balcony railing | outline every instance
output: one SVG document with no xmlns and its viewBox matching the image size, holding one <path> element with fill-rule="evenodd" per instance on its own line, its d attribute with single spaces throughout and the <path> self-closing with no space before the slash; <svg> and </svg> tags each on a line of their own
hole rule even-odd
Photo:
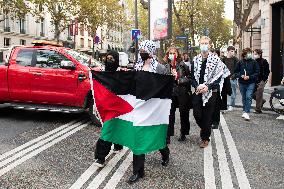
<svg viewBox="0 0 284 189">
<path fill-rule="evenodd" d="M 4 32 L 10 32 L 11 31 L 10 27 L 4 27 Z"/>
<path fill-rule="evenodd" d="M 26 34 L 26 30 L 24 29 L 20 29 L 20 34 Z"/>
</svg>

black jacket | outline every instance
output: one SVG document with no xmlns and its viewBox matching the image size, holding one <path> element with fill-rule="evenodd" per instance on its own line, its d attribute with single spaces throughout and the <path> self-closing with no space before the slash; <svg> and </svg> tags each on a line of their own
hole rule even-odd
<svg viewBox="0 0 284 189">
<path fill-rule="evenodd" d="M 236 78 L 239 78 L 239 82 L 243 84 L 246 84 L 257 83 L 257 82 L 259 75 L 260 71 L 258 63 L 253 59 L 243 59 L 238 62 L 238 63 L 235 70 Z M 249 79 L 247 80 L 245 80 L 240 76 L 245 75 L 245 72 L 248 77 L 249 75 Z"/>
<path fill-rule="evenodd" d="M 178 74 L 178 79 L 175 83 L 174 85 L 173 94 L 174 96 L 178 96 L 180 94 L 180 90 L 186 91 L 187 92 L 191 92 L 191 84 L 189 67 L 182 61 L 176 64 L 176 70 Z M 169 71 L 169 73 L 171 69 L 171 65 L 169 63 L 165 65 Z"/>
<path fill-rule="evenodd" d="M 257 83 L 258 81 L 258 83 L 262 81 L 264 81 L 264 82 L 268 80 L 268 77 L 270 73 L 269 65 L 266 59 L 260 58 L 256 59 L 256 60 L 258 63 L 260 69 L 260 73 L 258 79 Z"/>
</svg>

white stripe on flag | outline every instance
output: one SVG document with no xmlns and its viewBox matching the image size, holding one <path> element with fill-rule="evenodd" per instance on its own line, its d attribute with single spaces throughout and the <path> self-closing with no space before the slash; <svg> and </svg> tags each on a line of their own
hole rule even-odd
<svg viewBox="0 0 284 189">
<path fill-rule="evenodd" d="M 165 99 L 153 98 L 146 101 L 144 100 L 138 99 L 137 100 L 135 96 L 129 95 L 120 95 L 120 97 L 126 101 L 132 106 L 135 107 L 133 111 L 123 115 L 119 116 L 118 118 L 126 121 L 133 122 L 133 125 L 138 126 L 150 126 L 164 124 L 168 124 L 169 122 L 169 118 L 171 103 L 171 99 Z"/>
</svg>

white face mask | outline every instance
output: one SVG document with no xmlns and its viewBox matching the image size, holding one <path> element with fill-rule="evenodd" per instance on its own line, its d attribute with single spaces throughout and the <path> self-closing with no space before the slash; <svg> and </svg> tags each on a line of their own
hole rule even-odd
<svg viewBox="0 0 284 189">
<path fill-rule="evenodd" d="M 254 59 L 257 59 L 261 57 L 258 55 L 254 55 Z"/>
<path fill-rule="evenodd" d="M 174 60 L 174 56 L 176 55 L 173 54 L 169 54 L 169 57 L 168 55 L 169 60 L 173 61 Z"/>
</svg>

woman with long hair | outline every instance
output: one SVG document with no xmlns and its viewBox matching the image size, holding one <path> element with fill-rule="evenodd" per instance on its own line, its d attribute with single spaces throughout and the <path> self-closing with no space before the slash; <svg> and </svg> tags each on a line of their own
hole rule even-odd
<svg viewBox="0 0 284 189">
<path fill-rule="evenodd" d="M 170 47 L 167 51 L 164 60 L 167 64 L 165 65 L 172 75 L 175 76 L 175 82 L 172 97 L 172 102 L 170 114 L 169 118 L 168 139 L 168 143 L 170 136 L 174 136 L 175 113 L 177 108 L 179 108 L 181 124 L 179 141 L 185 141 L 187 135 L 189 135 L 190 125 L 189 118 L 189 114 L 191 107 L 191 93 L 190 74 L 190 70 L 189 68 L 182 59 L 178 49 L 174 47 Z"/>
</svg>

